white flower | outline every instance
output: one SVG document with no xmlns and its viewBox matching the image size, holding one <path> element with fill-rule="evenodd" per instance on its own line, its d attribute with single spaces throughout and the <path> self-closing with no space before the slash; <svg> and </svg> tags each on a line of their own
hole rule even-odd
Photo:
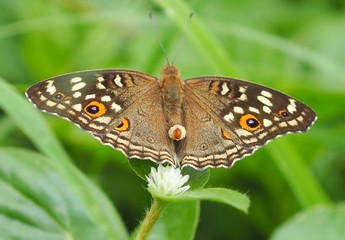
<svg viewBox="0 0 345 240">
<path fill-rule="evenodd" d="M 190 187 L 189 185 L 183 186 L 189 180 L 189 175 L 182 176 L 180 169 L 169 165 L 167 166 L 160 165 L 156 168 L 152 167 L 150 173 L 146 178 L 148 182 L 148 189 L 161 195 L 171 196 L 179 194 L 187 191 Z"/>
</svg>

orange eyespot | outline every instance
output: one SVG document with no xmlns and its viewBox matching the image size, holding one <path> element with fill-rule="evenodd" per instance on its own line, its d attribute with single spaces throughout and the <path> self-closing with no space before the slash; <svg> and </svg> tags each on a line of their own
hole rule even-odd
<svg viewBox="0 0 345 240">
<path fill-rule="evenodd" d="M 85 112 L 90 116 L 95 118 L 98 117 L 103 116 L 107 111 L 107 110 L 104 104 L 97 101 L 92 101 L 87 105 L 85 106 L 84 111 Z"/>
<path fill-rule="evenodd" d="M 278 112 L 279 116 L 280 116 L 284 118 L 288 117 L 291 115 L 284 109 L 282 110 L 281 110 Z"/>
<path fill-rule="evenodd" d="M 115 127 L 115 130 L 117 130 L 121 132 L 125 131 L 129 129 L 129 122 L 126 118 L 122 118 L 124 119 L 121 119 L 121 123 Z"/>
<path fill-rule="evenodd" d="M 260 122 L 254 115 L 250 114 L 244 114 L 240 119 L 240 126 L 244 129 L 250 131 L 254 131 L 260 128 L 261 127 L 261 123 Z"/>
</svg>

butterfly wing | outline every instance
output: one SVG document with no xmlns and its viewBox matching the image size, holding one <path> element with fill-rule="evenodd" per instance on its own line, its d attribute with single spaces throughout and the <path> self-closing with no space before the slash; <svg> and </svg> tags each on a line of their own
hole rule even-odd
<svg viewBox="0 0 345 240">
<path fill-rule="evenodd" d="M 26 94 L 30 101 L 39 109 L 65 118 L 87 131 L 91 132 L 94 136 L 104 143 L 122 151 L 129 157 L 147 158 L 159 162 L 168 161 L 173 162 L 173 144 L 168 138 L 166 131 L 157 131 L 157 129 L 166 128 L 162 107 L 158 80 L 152 76 L 138 72 L 123 70 L 94 70 L 63 75 L 40 82 L 27 89 Z"/>
<path fill-rule="evenodd" d="M 181 155 L 180 159 L 182 166 L 190 158 L 197 159 L 194 164 L 198 169 L 199 163 L 204 155 L 199 151 L 192 151 L 192 143 L 198 139 L 203 144 L 209 145 L 213 143 L 206 137 L 216 134 L 218 140 L 222 138 L 223 149 L 219 143 L 211 148 L 217 148 L 216 151 L 206 150 L 210 153 L 215 153 L 212 166 L 233 165 L 233 160 L 239 159 L 251 153 L 277 137 L 286 134 L 307 131 L 317 118 L 315 112 L 304 104 L 284 94 L 269 88 L 255 84 L 239 80 L 220 77 L 203 77 L 186 80 L 184 86 L 186 96 L 184 105 L 185 111 L 187 138 L 181 151 Z M 201 112 L 209 118 L 212 124 L 207 123 L 199 124 L 197 132 L 190 124 L 196 116 L 197 112 Z M 217 164 L 218 159 L 223 159 L 223 154 L 227 154 L 227 163 Z M 191 110 L 197 106 L 200 110 Z M 213 127 L 212 133 L 208 130 Z"/>
<path fill-rule="evenodd" d="M 202 107 L 202 106 L 194 96 L 186 92 L 183 110 L 184 110 L 184 116 L 186 132 L 186 138 L 179 142 L 177 144 L 176 152 L 181 166 L 190 166 L 199 169 L 204 169 L 210 167 L 231 167 L 235 161 L 251 154 L 255 150 L 250 148 L 244 148 L 237 144 L 224 133 L 218 123 L 216 118 L 212 117 L 210 113 Z"/>
</svg>

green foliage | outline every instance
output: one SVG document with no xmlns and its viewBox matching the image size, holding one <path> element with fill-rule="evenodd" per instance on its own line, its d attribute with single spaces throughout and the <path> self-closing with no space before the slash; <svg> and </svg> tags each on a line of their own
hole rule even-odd
<svg viewBox="0 0 345 240">
<path fill-rule="evenodd" d="M 25 150 L 6 148 L 0 149 L 0 190 L 1 194 L 0 207 L 0 227 L 2 239 L 95 239 L 126 239 L 127 234 L 123 227 L 122 222 L 113 213 L 113 209 L 108 205 L 107 211 L 108 219 L 102 219 L 98 216 L 89 207 L 96 207 L 96 199 L 92 199 L 86 206 L 84 205 L 88 195 L 83 195 L 82 191 L 76 193 L 69 182 L 62 178 L 58 171 L 57 172 L 49 160 L 41 155 Z M 88 187 L 87 183 L 78 182 L 80 190 Z M 98 203 L 103 204 L 100 200 Z"/>
<path fill-rule="evenodd" d="M 87 69 L 108 68 L 128 68 L 159 76 L 159 71 L 166 63 L 154 32 L 158 30 L 169 59 L 174 58 L 185 30 L 190 12 L 195 13 L 184 42 L 174 61 L 184 79 L 204 75 L 220 75 L 246 79 L 278 89 L 307 103 L 318 113 L 319 119 L 309 132 L 279 139 L 229 169 L 214 169 L 203 172 L 190 170 L 192 190 L 169 204 L 151 232 L 149 239 L 288 239 L 316 239 L 321 236 L 330 239 L 342 239 L 344 213 L 343 209 L 345 178 L 345 109 L 342 105 L 345 101 L 345 58 L 342 50 L 345 39 L 345 4 L 340 1 L 319 0 L 287 1 L 270 0 L 265 2 L 252 0 L 234 1 L 197 1 L 163 0 L 147 1 L 103 0 L 71 1 L 16 0 L 0 2 L 0 74 L 5 80 L 0 81 L 0 160 L 0 230 L 2 239 L 128 239 L 128 232 L 133 232 L 144 211 L 149 205 L 151 196 L 147 192 L 144 176 L 150 169 L 150 163 L 128 161 L 121 153 L 101 145 L 90 136 L 66 121 L 39 113 L 24 98 L 24 89 L 37 81 L 59 74 Z M 210 200 L 225 203 L 246 211 L 248 198 L 238 192 L 245 192 L 252 200 L 248 216 L 223 205 L 204 202 L 200 205 L 199 200 Z M 157 30 L 148 20 L 147 11 L 152 11 Z M 238 193 L 218 187 L 236 189 Z M 31 151 L 41 152 L 45 156 Z"/>
<path fill-rule="evenodd" d="M 288 239 L 302 240 L 306 239 L 321 240 L 325 239 L 340 240 L 344 239 L 345 233 L 345 207 L 343 203 L 338 205 L 328 206 L 317 206 L 314 208 L 300 213 L 280 227 L 277 230 L 274 234 L 271 239 L 274 240 L 290 240 Z"/>
</svg>

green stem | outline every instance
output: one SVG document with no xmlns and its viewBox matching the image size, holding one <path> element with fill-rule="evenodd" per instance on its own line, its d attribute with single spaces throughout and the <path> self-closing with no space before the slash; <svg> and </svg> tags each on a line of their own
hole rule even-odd
<svg viewBox="0 0 345 240">
<path fill-rule="evenodd" d="M 154 225 L 161 215 L 166 206 L 167 206 L 168 202 L 167 202 L 154 198 L 150 209 L 146 215 L 140 226 L 139 230 L 136 236 L 135 240 L 143 240 L 147 239 L 147 237 Z"/>
</svg>

